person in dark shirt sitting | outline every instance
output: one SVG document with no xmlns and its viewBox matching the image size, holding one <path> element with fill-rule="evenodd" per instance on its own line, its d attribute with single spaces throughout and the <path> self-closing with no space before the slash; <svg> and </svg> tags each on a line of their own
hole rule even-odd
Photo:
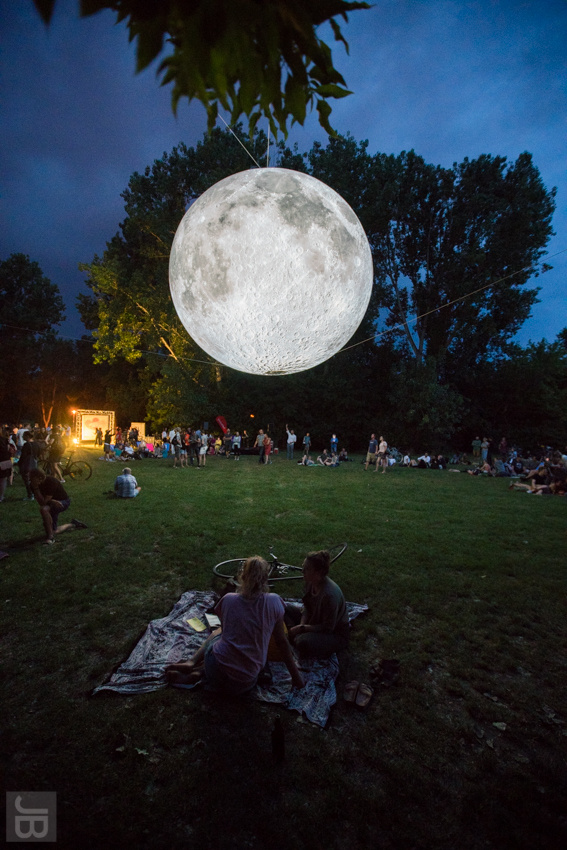
<svg viewBox="0 0 567 850">
<path fill-rule="evenodd" d="M 30 482 L 34 497 L 38 505 L 46 534 L 45 544 L 53 544 L 55 540 L 55 534 L 63 532 L 67 530 L 88 527 L 77 519 L 58 527 L 58 520 L 59 514 L 67 510 L 70 505 L 70 498 L 60 481 L 52 476 L 48 476 L 40 469 L 32 469 L 29 474 Z"/>
<path fill-rule="evenodd" d="M 303 565 L 303 572 L 306 585 L 306 592 L 302 600 L 302 608 L 289 602 L 285 606 L 285 621 L 289 631 L 289 640 L 295 647 L 300 656 L 314 658 L 328 658 L 334 653 L 346 649 L 349 641 L 350 625 L 344 596 L 338 585 L 329 578 L 330 556 L 328 550 L 308 553 Z"/>
</svg>

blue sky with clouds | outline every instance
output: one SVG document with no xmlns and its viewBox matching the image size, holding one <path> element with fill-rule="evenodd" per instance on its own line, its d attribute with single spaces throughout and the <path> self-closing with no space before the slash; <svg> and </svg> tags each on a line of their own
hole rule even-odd
<svg viewBox="0 0 567 850">
<path fill-rule="evenodd" d="M 181 102 L 176 119 L 171 112 L 169 89 L 158 86 L 154 67 L 134 75 L 134 51 L 124 26 L 116 26 L 110 12 L 79 20 L 76 0 L 58 0 L 52 24 L 46 30 L 29 0 L 0 0 L 0 259 L 18 251 L 29 255 L 59 287 L 68 307 L 62 334 L 79 337 L 83 330 L 74 307 L 76 294 L 85 288 L 77 265 L 101 254 L 123 218 L 122 193 L 133 171 L 140 171 L 181 141 L 192 146 L 202 137 L 206 124 L 202 106 Z M 555 235 L 548 247 L 549 256 L 567 248 L 567 2 L 560 0 L 379 0 L 371 10 L 354 12 L 342 27 L 351 49 L 348 57 L 340 43 L 333 48 L 334 61 L 355 94 L 335 103 L 331 122 L 341 134 L 350 131 L 357 140 L 369 139 L 369 152 L 397 153 L 413 148 L 428 161 L 445 166 L 486 153 L 515 159 L 524 150 L 530 151 L 546 185 L 558 188 Z M 549 261 L 554 269 L 538 279 L 541 300 L 518 337 L 520 343 L 545 338 L 551 341 L 567 323 L 567 251 Z M 304 127 L 292 131 L 290 141 L 307 151 L 316 139 L 325 143 L 325 135 L 312 114 Z"/>
</svg>

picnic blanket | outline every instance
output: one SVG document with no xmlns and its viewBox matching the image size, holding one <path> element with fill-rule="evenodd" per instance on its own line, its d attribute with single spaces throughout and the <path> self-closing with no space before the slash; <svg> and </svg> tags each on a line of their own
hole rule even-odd
<svg viewBox="0 0 567 850">
<path fill-rule="evenodd" d="M 165 666 L 189 658 L 201 646 L 209 632 L 197 632 L 186 622 L 195 617 L 204 620 L 204 614 L 213 608 L 219 597 L 214 591 L 204 592 L 191 590 L 184 593 L 167 616 L 149 623 L 145 632 L 127 659 L 105 683 L 95 688 L 93 694 L 110 691 L 125 695 L 145 693 L 166 687 Z M 330 711 L 336 700 L 335 682 L 339 671 L 338 657 L 334 655 L 328 660 L 302 660 L 299 665 L 306 681 L 306 687 L 300 690 L 292 688 L 290 676 L 284 663 L 271 661 L 272 683 L 266 686 L 256 686 L 250 696 L 261 701 L 278 704 L 299 712 L 312 722 L 322 727 L 326 725 Z M 350 621 L 368 609 L 367 605 L 346 602 Z M 286 599 L 285 602 L 301 604 L 299 599 Z"/>
</svg>

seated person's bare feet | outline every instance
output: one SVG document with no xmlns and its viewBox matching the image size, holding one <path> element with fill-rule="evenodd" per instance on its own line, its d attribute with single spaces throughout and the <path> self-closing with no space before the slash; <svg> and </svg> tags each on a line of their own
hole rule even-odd
<svg viewBox="0 0 567 850">
<path fill-rule="evenodd" d="M 165 674 L 167 679 L 170 684 L 194 684 L 202 678 L 204 668 L 202 665 L 196 666 L 193 661 L 188 661 L 169 665 L 166 667 Z"/>
</svg>

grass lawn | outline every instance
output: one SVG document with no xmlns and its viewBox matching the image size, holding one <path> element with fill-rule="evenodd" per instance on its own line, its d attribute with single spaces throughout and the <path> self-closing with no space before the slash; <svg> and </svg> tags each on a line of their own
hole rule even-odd
<svg viewBox="0 0 567 850">
<path fill-rule="evenodd" d="M 58 848 L 293 848 L 297 850 L 385 848 L 404 850 L 557 849 L 567 847 L 567 661 L 565 646 L 566 499 L 509 492 L 505 479 L 483 479 L 447 472 L 393 469 L 386 476 L 365 471 L 358 461 L 335 469 L 303 468 L 280 457 L 261 468 L 256 458 L 208 459 L 206 469 L 172 470 L 171 461 L 147 460 L 132 465 L 143 491 L 136 500 L 118 501 L 105 496 L 122 465 L 99 462 L 95 451 L 83 450 L 95 469 L 89 482 L 68 482 L 72 505 L 68 515 L 85 521 L 89 529 L 62 534 L 54 547 L 42 546 L 37 505 L 21 501 L 25 489 L 18 479 L 0 508 L 1 546 L 11 554 L 0 562 L 3 710 L 1 753 L 6 790 L 58 792 Z M 277 708 L 255 702 L 225 701 L 173 688 L 130 698 L 88 695 L 125 657 L 149 621 L 166 615 L 184 590 L 211 588 L 213 564 L 231 557 L 266 553 L 272 543 L 279 558 L 299 565 L 306 551 L 346 540 L 350 548 L 330 570 L 349 600 L 368 603 L 370 611 L 357 619 L 338 685 L 339 698 L 325 731 L 284 710 L 287 757 L 282 767 L 272 763 L 270 733 Z M 342 702 L 343 683 L 353 678 L 368 681 L 369 666 L 379 657 L 401 659 L 402 677 L 393 688 L 377 690 L 368 711 L 362 713 Z M 301 595 L 300 581 L 278 587 L 285 595 Z"/>
</svg>

